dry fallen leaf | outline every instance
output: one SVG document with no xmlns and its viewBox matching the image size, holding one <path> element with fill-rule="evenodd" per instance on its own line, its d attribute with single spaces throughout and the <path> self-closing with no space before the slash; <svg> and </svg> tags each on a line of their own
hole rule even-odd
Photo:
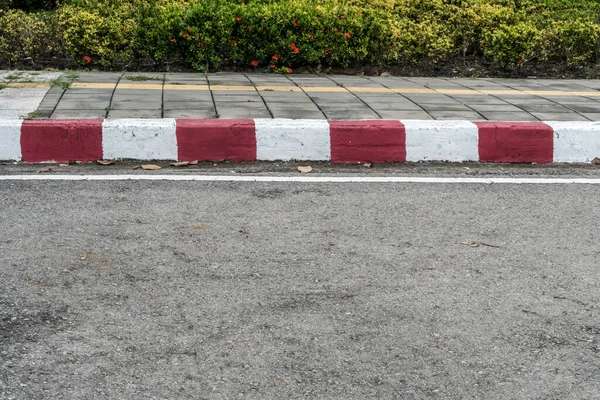
<svg viewBox="0 0 600 400">
<path fill-rule="evenodd" d="M 183 161 L 185 162 L 179 162 L 171 163 L 170 166 L 178 167 L 182 167 L 187 166 L 191 163 L 187 162 Z"/>
<path fill-rule="evenodd" d="M 594 165 L 600 165 L 600 158 L 597 157 L 595 158 L 590 162 Z"/>
<path fill-rule="evenodd" d="M 470 247 L 479 247 L 480 245 L 479 243 L 474 241 L 469 241 L 471 242 L 464 243 Z"/>
<path fill-rule="evenodd" d="M 312 171 L 312 167 L 310 166 L 298 166 L 297 168 L 299 172 L 303 174 L 310 173 Z"/>
<path fill-rule="evenodd" d="M 41 173 L 47 172 L 51 172 L 55 171 L 53 169 L 49 167 L 44 167 L 46 168 L 40 168 L 38 172 L 43 172 Z"/>
<path fill-rule="evenodd" d="M 82 164 L 82 162 L 83 161 L 77 160 L 73 163 L 78 164 Z"/>
<path fill-rule="evenodd" d="M 100 165 L 104 165 L 105 166 L 110 165 L 114 163 L 114 160 L 96 160 L 96 163 Z"/>
<path fill-rule="evenodd" d="M 147 165 L 141 165 L 141 168 L 144 170 L 157 170 L 161 169 L 161 167 L 157 165 L 149 164 L 145 164 Z"/>
<path fill-rule="evenodd" d="M 195 231 L 203 231 L 207 229 L 207 227 L 203 225 L 193 225 L 195 226 L 190 226 L 190 230 L 191 229 Z"/>
<path fill-rule="evenodd" d="M 371 168 L 372 167 L 372 163 L 364 163 L 363 166 L 367 168 Z"/>
<path fill-rule="evenodd" d="M 66 167 L 69 165 L 67 164 L 62 163 L 57 165 L 60 167 Z"/>
<path fill-rule="evenodd" d="M 198 164 L 199 161 L 197 160 L 193 160 L 195 161 L 191 161 L 190 160 L 189 165 L 194 165 Z"/>
</svg>

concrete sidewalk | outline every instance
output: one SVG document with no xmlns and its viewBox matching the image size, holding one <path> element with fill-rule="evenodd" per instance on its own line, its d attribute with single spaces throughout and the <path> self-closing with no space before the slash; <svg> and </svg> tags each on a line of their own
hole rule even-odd
<svg viewBox="0 0 600 400">
<path fill-rule="evenodd" d="M 600 80 L 579 80 L 426 78 L 255 74 L 149 73 L 125 73 L 81 72 L 76 78 L 56 83 L 56 73 L 12 73 L 0 72 L 0 118 L 58 119 L 107 118 L 280 118 L 305 119 L 356 120 L 392 119 L 498 121 L 600 121 Z"/>
</svg>

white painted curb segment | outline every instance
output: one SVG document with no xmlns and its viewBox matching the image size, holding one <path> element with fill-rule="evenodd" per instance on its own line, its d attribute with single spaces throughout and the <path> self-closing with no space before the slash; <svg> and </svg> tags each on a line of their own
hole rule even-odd
<svg viewBox="0 0 600 400">
<path fill-rule="evenodd" d="M 21 138 L 21 130 L 22 120 L 0 120 L 0 160 L 21 160 L 22 157 L 20 140 Z"/>
</svg>

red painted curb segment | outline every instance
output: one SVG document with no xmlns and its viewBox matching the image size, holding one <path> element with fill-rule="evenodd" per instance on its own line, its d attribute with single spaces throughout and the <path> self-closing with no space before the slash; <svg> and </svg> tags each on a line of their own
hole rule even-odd
<svg viewBox="0 0 600 400">
<path fill-rule="evenodd" d="M 329 121 L 331 142 L 331 161 L 335 163 L 381 162 L 406 162 L 406 137 L 404 125 L 399 121 L 387 120 L 379 121 Z"/>
<path fill-rule="evenodd" d="M 541 122 L 525 122 L 521 123 L 499 122 L 475 122 L 479 129 L 479 162 L 529 163 L 533 162 L 541 164 L 552 163 L 553 159 L 554 133 L 551 127 Z"/>
<path fill-rule="evenodd" d="M 71 160 L 79 160 L 83 162 L 88 162 L 101 159 L 103 154 L 102 145 L 102 120 L 98 119 L 84 120 L 24 120 L 21 129 L 21 148 L 23 162 L 42 162 L 46 161 L 67 162 Z"/>
</svg>

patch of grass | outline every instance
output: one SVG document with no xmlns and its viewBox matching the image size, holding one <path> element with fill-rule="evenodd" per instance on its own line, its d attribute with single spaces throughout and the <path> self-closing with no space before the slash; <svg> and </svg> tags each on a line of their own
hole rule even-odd
<svg viewBox="0 0 600 400">
<path fill-rule="evenodd" d="M 127 75 L 122 78 L 127 80 L 134 81 L 163 81 L 163 78 L 154 76 L 154 77 L 149 76 L 142 74 L 133 74 L 131 75 Z"/>
<path fill-rule="evenodd" d="M 25 72 L 20 71 L 18 72 L 17 72 L 10 74 L 5 77 L 5 79 L 9 81 L 13 81 L 21 78 L 24 73 Z"/>
<path fill-rule="evenodd" d="M 39 111 L 33 111 L 24 116 L 24 120 L 31 120 L 36 118 L 42 115 L 41 114 Z"/>
<path fill-rule="evenodd" d="M 29 75 L 35 76 L 39 76 L 41 74 L 38 72 L 29 72 Z"/>
<path fill-rule="evenodd" d="M 65 70 L 61 76 L 51 81 L 50 80 L 51 87 L 60 87 L 64 89 L 64 90 L 68 89 L 79 75 L 76 71 L 70 70 Z"/>
</svg>

